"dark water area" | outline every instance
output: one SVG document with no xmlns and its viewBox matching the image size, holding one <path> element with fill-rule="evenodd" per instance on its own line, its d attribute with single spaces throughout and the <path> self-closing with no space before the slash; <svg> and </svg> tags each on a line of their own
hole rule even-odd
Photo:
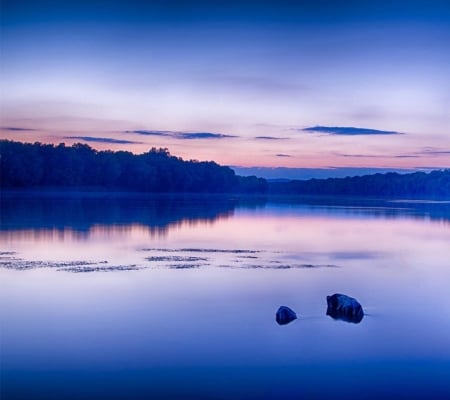
<svg viewBox="0 0 450 400">
<path fill-rule="evenodd" d="M 450 245 L 450 203 L 362 199 L 211 196 L 155 196 L 101 193 L 27 193 L 2 193 L 0 239 L 0 333 L 1 399 L 346 399 L 447 399 L 450 395 Z M 327 308 L 327 295 L 344 293 L 360 301 L 365 315 L 357 321 L 338 318 Z M 298 317 L 283 325 L 277 323 L 275 315 L 280 306 L 289 306 Z"/>
<path fill-rule="evenodd" d="M 213 195 L 155 195 L 97 192 L 26 192 L 5 192 L 0 195 L 2 230 L 35 228 L 40 229 L 62 229 L 70 227 L 80 231 L 85 231 L 95 225 L 140 224 L 155 230 L 164 230 L 174 224 L 190 221 L 211 222 L 216 219 L 232 217 L 235 209 L 263 209 L 269 205 L 275 205 L 288 210 L 293 207 L 308 212 L 333 214 L 368 215 L 375 217 L 402 217 L 409 216 L 450 222 L 450 201 L 385 200 L 337 197 L 319 197 L 259 196 Z"/>
<path fill-rule="evenodd" d="M 80 193 L 62 193 L 58 196 L 50 196 L 44 193 L 28 193 L 23 196 L 19 196 L 11 194 L 2 196 L 2 209 L 1 213 L 3 228 L 22 229 L 33 228 L 62 229 L 70 227 L 80 231 L 87 231 L 94 225 L 140 224 L 145 225 L 156 231 L 166 229 L 171 225 L 187 221 L 213 221 L 218 218 L 225 217 L 232 213 L 236 205 L 235 200 L 217 197 L 213 202 L 206 197 L 197 197 L 194 202 L 190 197 L 164 196 L 157 197 L 137 195 L 105 194 Z"/>
</svg>

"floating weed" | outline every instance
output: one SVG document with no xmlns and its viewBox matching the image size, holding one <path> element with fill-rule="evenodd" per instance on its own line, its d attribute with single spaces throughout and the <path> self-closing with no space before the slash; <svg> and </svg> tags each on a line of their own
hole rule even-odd
<svg viewBox="0 0 450 400">
<path fill-rule="evenodd" d="M 243 254 L 253 254 L 263 252 L 259 250 L 239 249 L 219 249 L 197 248 L 181 248 L 177 249 L 159 248 L 143 248 L 139 251 L 150 252 L 174 252 L 197 253 L 220 253 Z"/>
<path fill-rule="evenodd" d="M 118 265 L 116 266 L 97 267 L 95 266 L 76 266 L 56 269 L 59 271 L 62 271 L 76 273 L 99 272 L 106 272 L 123 271 L 140 270 L 144 267 L 139 267 L 135 265 Z"/>
<path fill-rule="evenodd" d="M 15 270 L 27 270 L 45 268 L 53 268 L 59 270 L 63 270 L 73 268 L 77 268 L 89 266 L 94 266 L 100 264 L 106 264 L 109 262 L 107 261 L 94 262 L 90 261 L 66 261 L 62 262 L 46 261 L 32 261 L 20 259 L 12 259 L 8 260 L 0 260 L 0 268 L 10 269 Z"/>
<path fill-rule="evenodd" d="M 199 268 L 202 266 L 208 265 L 206 264 L 194 264 L 186 263 L 184 264 L 170 264 L 166 266 L 167 268 L 174 269 L 192 269 Z"/>
<path fill-rule="evenodd" d="M 258 259 L 258 257 L 257 256 L 247 255 L 240 255 L 236 256 L 237 258 L 242 259 Z"/>
<path fill-rule="evenodd" d="M 185 256 L 155 256 L 151 257 L 148 257 L 144 259 L 148 261 L 158 262 L 165 261 L 165 262 L 169 261 L 178 262 L 191 262 L 204 261 L 208 261 L 208 258 L 203 257 Z"/>
</svg>

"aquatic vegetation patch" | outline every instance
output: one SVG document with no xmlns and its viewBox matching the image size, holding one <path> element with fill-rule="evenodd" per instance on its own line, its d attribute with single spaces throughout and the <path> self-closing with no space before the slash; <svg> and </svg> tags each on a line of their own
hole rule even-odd
<svg viewBox="0 0 450 400">
<path fill-rule="evenodd" d="M 258 259 L 258 257 L 257 256 L 247 255 L 240 255 L 236 256 L 237 258 L 242 259 Z"/>
<path fill-rule="evenodd" d="M 93 266 L 101 264 L 107 264 L 107 261 L 94 262 L 90 261 L 70 261 L 58 262 L 52 261 L 30 260 L 26 260 L 18 258 L 14 258 L 6 260 L 0 259 L 0 268 L 10 269 L 19 271 L 35 269 L 46 268 L 51 268 L 59 270 L 64 270 L 72 268 L 80 268 L 89 266 Z"/>
<path fill-rule="evenodd" d="M 197 264 L 187 263 L 183 264 L 179 263 L 181 264 L 172 264 L 166 265 L 167 268 L 174 269 L 192 269 L 199 268 L 203 266 L 205 266 L 208 264 Z"/>
<path fill-rule="evenodd" d="M 341 268 L 340 266 L 332 264 L 282 264 L 275 261 L 275 262 L 270 261 L 268 264 L 251 264 L 229 265 L 219 265 L 219 267 L 225 268 L 225 267 L 229 268 L 252 269 L 305 269 L 328 268 Z"/>
<path fill-rule="evenodd" d="M 0 251 L 0 257 L 7 256 L 11 256 L 17 254 L 17 252 L 11 251 Z"/>
<path fill-rule="evenodd" d="M 128 265 L 106 266 L 84 266 L 80 265 L 71 267 L 56 269 L 59 271 L 63 271 L 75 273 L 99 272 L 101 272 L 125 271 L 140 270 L 145 267 L 140 267 L 136 265 Z"/>
<path fill-rule="evenodd" d="M 204 261 L 208 261 L 208 258 L 203 257 L 187 256 L 151 256 L 153 257 L 149 257 L 145 258 L 145 260 L 155 262 L 193 262 Z"/>
<path fill-rule="evenodd" d="M 179 251 L 192 252 L 196 252 L 217 253 L 222 253 L 241 254 L 246 254 L 244 253 L 252 254 L 259 253 L 262 251 L 258 250 L 238 249 L 214 249 L 194 248 L 184 248 L 186 249 L 180 249 Z"/>
<path fill-rule="evenodd" d="M 300 264 L 298 265 L 294 265 L 291 267 L 296 268 L 340 268 L 340 266 L 332 264 Z"/>
<path fill-rule="evenodd" d="M 143 259 L 148 262 L 138 266 L 137 264 L 111 265 L 106 260 L 100 261 L 83 260 L 65 261 L 26 260 L 15 256 L 17 252 L 7 251 L 0 252 L 0 268 L 20 271 L 43 268 L 49 268 L 57 270 L 76 273 L 89 272 L 104 272 L 152 269 L 191 269 L 203 267 L 237 268 L 242 269 L 274 269 L 278 270 L 297 269 L 340 268 L 338 265 L 330 264 L 300 263 L 295 258 L 282 256 L 279 260 L 279 252 L 273 251 L 248 250 L 236 249 L 232 250 L 226 249 L 185 248 L 181 249 L 141 249 L 141 251 L 151 251 L 156 253 Z M 264 253 L 263 257 L 254 253 Z M 220 257 L 220 261 L 214 259 Z"/>
<path fill-rule="evenodd" d="M 181 248 L 177 249 L 161 248 L 143 248 L 139 250 L 147 252 L 151 251 L 158 252 L 174 252 L 197 253 L 221 253 L 242 254 L 250 254 L 261 253 L 261 250 L 239 249 L 219 249 L 197 248 Z"/>
</svg>

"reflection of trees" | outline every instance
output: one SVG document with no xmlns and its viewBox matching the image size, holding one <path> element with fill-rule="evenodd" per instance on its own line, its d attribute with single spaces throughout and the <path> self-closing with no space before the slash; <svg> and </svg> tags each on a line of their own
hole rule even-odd
<svg viewBox="0 0 450 400">
<path fill-rule="evenodd" d="M 164 234 L 168 228 L 185 224 L 210 223 L 220 218 L 227 218 L 232 215 L 236 204 L 236 200 L 220 197 L 212 199 L 205 196 L 148 196 L 140 195 L 130 196 L 118 195 L 68 194 L 51 197 L 44 194 L 30 194 L 24 195 L 7 194 L 2 197 L 1 206 L 1 226 L 2 230 L 14 231 L 35 229 L 64 231 L 68 229 L 82 233 L 102 229 L 106 231 L 131 229 L 142 226 L 152 234 L 157 235 Z"/>
<path fill-rule="evenodd" d="M 449 223 L 450 221 L 450 201 L 418 201 L 410 200 L 398 201 L 385 199 L 355 198 L 349 198 L 338 196 L 268 196 L 270 203 L 286 209 L 291 208 L 303 213 L 346 217 L 377 218 L 389 219 L 402 218 L 427 219 Z"/>
<path fill-rule="evenodd" d="M 33 192 L 13 193 L 3 192 L 1 199 L 0 216 L 1 230 L 20 235 L 40 230 L 41 234 L 53 236 L 83 235 L 102 231 L 102 234 L 112 234 L 129 230 L 143 229 L 153 236 L 164 236 L 169 229 L 185 225 L 192 226 L 197 224 L 212 223 L 218 219 L 231 217 L 236 209 L 247 210 L 251 212 L 261 209 L 275 207 L 275 214 L 284 211 L 312 215 L 327 215 L 332 217 L 357 218 L 426 218 L 437 221 L 450 222 L 450 203 L 436 202 L 392 202 L 381 200 L 350 199 L 331 197 L 270 197 L 207 195 L 164 195 L 89 193 Z"/>
</svg>

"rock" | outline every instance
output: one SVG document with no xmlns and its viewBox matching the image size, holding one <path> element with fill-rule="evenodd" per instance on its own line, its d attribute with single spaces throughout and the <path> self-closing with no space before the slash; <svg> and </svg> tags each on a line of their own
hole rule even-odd
<svg viewBox="0 0 450 400">
<path fill-rule="evenodd" d="M 276 313 L 276 322 L 280 325 L 285 325 L 291 322 L 296 319 L 297 319 L 297 316 L 295 312 L 290 308 L 285 306 L 280 306 Z"/>
<path fill-rule="evenodd" d="M 364 316 L 363 308 L 359 302 L 355 299 L 351 297 L 341 294 L 334 294 L 330 296 L 327 296 L 327 314 L 334 319 L 346 321 L 346 322 L 359 323 L 361 322 Z"/>
</svg>

